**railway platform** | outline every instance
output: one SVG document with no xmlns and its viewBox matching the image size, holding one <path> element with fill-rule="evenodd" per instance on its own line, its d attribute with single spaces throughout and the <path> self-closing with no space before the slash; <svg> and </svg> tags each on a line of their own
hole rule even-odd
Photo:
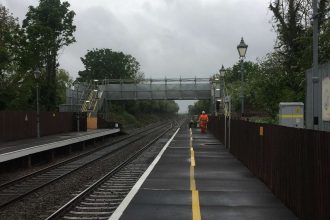
<svg viewBox="0 0 330 220">
<path fill-rule="evenodd" d="M 9 161 L 29 156 L 35 154 L 54 149 L 72 145 L 73 144 L 82 143 L 96 139 L 101 138 L 120 132 L 119 127 L 114 129 L 92 129 L 85 132 L 77 132 L 63 133 L 55 135 L 48 136 L 44 136 L 38 139 L 37 138 L 31 139 L 25 139 L 16 141 L 0 143 L 0 163 Z"/>
<path fill-rule="evenodd" d="M 295 215 L 279 201 L 263 183 L 256 177 L 238 160 L 227 151 L 224 146 L 214 137 L 210 134 L 201 134 L 197 129 L 189 130 L 181 127 L 163 149 L 113 214 L 110 218 L 111 220 L 116 219 L 126 220 L 137 219 L 192 219 L 196 220 L 201 219 L 252 220 L 277 219 L 286 220 L 297 219 Z"/>
</svg>

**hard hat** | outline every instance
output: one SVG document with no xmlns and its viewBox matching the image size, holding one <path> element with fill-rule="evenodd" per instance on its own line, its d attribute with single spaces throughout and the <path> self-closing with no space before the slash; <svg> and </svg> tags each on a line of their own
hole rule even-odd
<svg viewBox="0 0 330 220">
<path fill-rule="evenodd" d="M 202 111 L 202 114 L 205 114 L 205 111 Z"/>
</svg>

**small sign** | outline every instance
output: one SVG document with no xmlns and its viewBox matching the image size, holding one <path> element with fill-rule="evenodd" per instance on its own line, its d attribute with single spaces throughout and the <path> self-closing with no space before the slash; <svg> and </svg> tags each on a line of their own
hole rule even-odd
<svg viewBox="0 0 330 220">
<path fill-rule="evenodd" d="M 327 77 L 322 80 L 322 119 L 325 121 L 330 121 L 330 77 Z"/>
<path fill-rule="evenodd" d="M 26 113 L 25 117 L 25 121 L 28 121 L 28 117 Z"/>
</svg>

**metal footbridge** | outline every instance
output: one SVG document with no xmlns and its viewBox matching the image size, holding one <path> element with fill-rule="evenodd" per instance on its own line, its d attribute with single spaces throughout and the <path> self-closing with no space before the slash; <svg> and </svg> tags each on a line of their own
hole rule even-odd
<svg viewBox="0 0 330 220">
<path fill-rule="evenodd" d="M 97 113 L 104 103 L 105 100 L 117 101 L 138 100 L 203 100 L 220 97 L 220 81 L 217 79 L 213 80 L 209 78 L 173 78 L 169 79 L 165 78 L 163 79 L 154 79 L 132 80 L 115 79 L 95 80 L 89 83 L 83 82 L 75 84 L 72 88 L 68 88 L 66 92 L 66 103 L 60 106 L 60 111 L 87 112 L 91 114 Z"/>
</svg>

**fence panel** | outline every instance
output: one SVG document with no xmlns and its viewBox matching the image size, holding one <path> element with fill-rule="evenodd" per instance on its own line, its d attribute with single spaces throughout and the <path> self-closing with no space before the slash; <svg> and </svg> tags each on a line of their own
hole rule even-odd
<svg viewBox="0 0 330 220">
<path fill-rule="evenodd" d="M 224 133 L 225 125 L 225 117 L 221 116 L 217 117 L 210 116 L 210 119 L 208 125 L 208 129 L 213 132 L 213 133 L 223 144 L 225 141 L 225 131 Z"/>
<path fill-rule="evenodd" d="M 301 219 L 330 219 L 330 149 L 330 134 L 329 132 L 292 128 L 274 125 L 253 123 L 240 120 L 231 120 L 231 140 L 230 149 L 231 153 L 244 163 L 248 168 L 266 184 L 275 195 Z M 210 117 L 210 131 L 223 142 L 224 132 L 224 125 L 219 118 Z M 260 127 L 263 127 L 263 135 L 260 135 Z"/>
<path fill-rule="evenodd" d="M 36 135 L 36 114 L 33 112 L 15 112 L 1 111 L 0 114 L 0 141 L 5 141 L 25 138 L 28 137 L 35 137 Z"/>
<path fill-rule="evenodd" d="M 73 119 L 73 114 L 71 113 L 66 112 L 60 113 L 58 112 L 54 113 L 48 112 L 41 112 L 40 117 L 40 130 L 41 136 L 49 135 L 59 133 L 69 132 L 73 131 L 73 126 L 71 122 Z"/>
<path fill-rule="evenodd" d="M 0 111 L 0 142 L 4 141 L 8 141 L 21 139 L 28 138 L 32 138 L 37 136 L 37 117 L 36 112 L 20 112 L 4 111 Z M 40 135 L 42 136 L 54 134 L 61 133 L 76 131 L 76 118 L 73 113 L 63 112 L 40 112 Z M 80 121 L 80 131 L 86 131 L 86 116 L 83 114 L 81 114 Z"/>
</svg>

